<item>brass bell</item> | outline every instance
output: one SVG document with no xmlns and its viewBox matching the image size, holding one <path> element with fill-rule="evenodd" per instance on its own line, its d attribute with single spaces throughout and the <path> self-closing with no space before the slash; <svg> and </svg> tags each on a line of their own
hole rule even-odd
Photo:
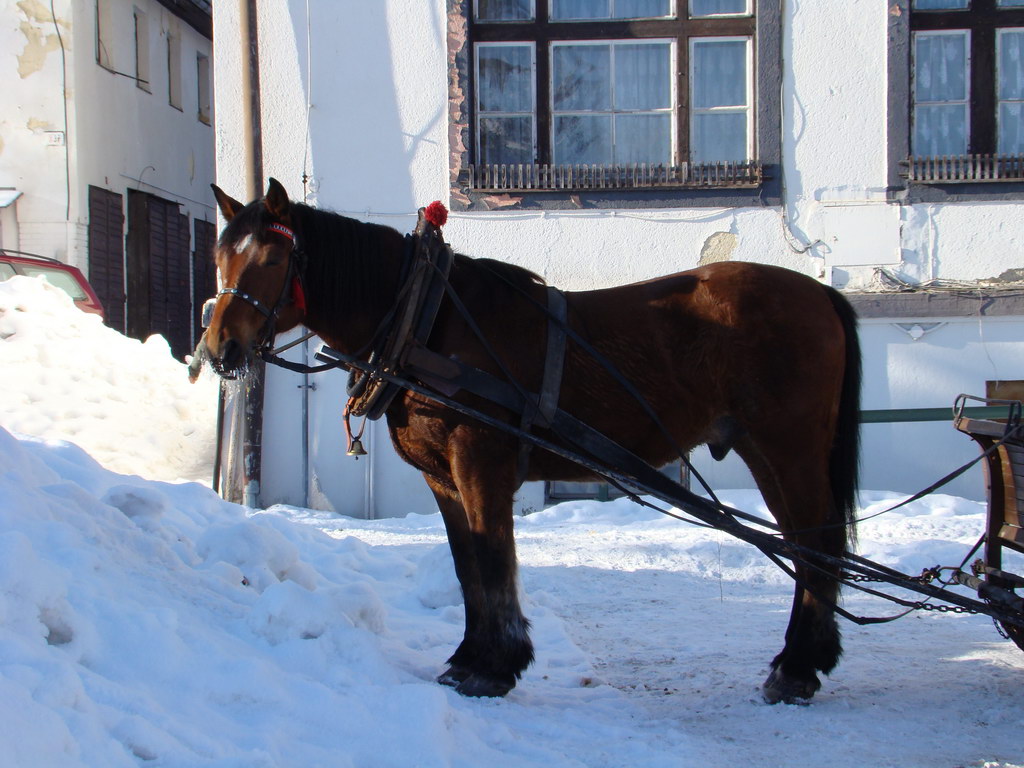
<svg viewBox="0 0 1024 768">
<path fill-rule="evenodd" d="M 360 438 L 353 438 L 346 455 L 357 459 L 361 456 L 368 455 L 362 444 Z"/>
</svg>

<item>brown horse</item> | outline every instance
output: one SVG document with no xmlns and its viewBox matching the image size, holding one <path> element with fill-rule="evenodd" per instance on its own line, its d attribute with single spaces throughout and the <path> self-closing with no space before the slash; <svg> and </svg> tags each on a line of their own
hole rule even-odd
<svg viewBox="0 0 1024 768">
<path fill-rule="evenodd" d="M 677 458 L 677 449 L 708 443 L 717 459 L 733 448 L 749 466 L 768 506 L 788 539 L 828 555 L 841 556 L 848 546 L 857 474 L 860 356 L 853 310 L 836 291 L 794 271 L 750 263 L 720 263 L 666 277 L 610 289 L 566 293 L 568 322 L 573 334 L 566 345 L 558 408 L 608 436 L 655 467 Z M 279 183 L 271 179 L 266 196 L 246 206 L 213 187 L 227 224 L 216 247 L 216 261 L 224 284 L 206 338 L 211 359 L 222 372 L 238 371 L 273 333 L 303 324 L 340 352 L 362 355 L 399 296 L 404 254 L 403 236 L 391 228 L 361 222 L 290 201 Z M 407 389 L 390 404 L 385 414 L 394 446 L 404 460 L 422 472 L 440 507 L 466 605 L 465 635 L 438 681 L 472 697 L 507 694 L 533 659 L 533 648 L 517 596 L 512 499 L 522 481 L 519 439 Z M 546 288 L 536 276 L 508 264 L 456 255 L 448 280 L 467 315 L 446 297 L 427 342 L 430 349 L 535 392 L 541 391 L 547 334 Z M 839 590 L 833 567 L 812 568 L 796 563 L 797 584 L 784 645 L 762 690 L 768 702 L 806 702 L 820 686 L 817 671 L 831 672 L 842 652 L 834 611 Z M 525 467 L 527 480 L 588 480 L 592 475 L 561 456 L 535 448 Z M 521 416 L 469 394 L 454 396 L 492 418 L 518 425 Z M 622 381 L 585 348 L 587 342 L 629 381 L 650 407 L 626 393 Z M 539 428 L 538 435 L 558 443 L 559 435 Z M 651 408 L 662 425 L 652 426 Z"/>
</svg>

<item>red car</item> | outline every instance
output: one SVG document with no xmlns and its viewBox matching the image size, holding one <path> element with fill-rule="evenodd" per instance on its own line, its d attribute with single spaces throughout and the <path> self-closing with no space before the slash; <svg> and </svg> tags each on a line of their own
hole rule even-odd
<svg viewBox="0 0 1024 768">
<path fill-rule="evenodd" d="M 0 282 L 16 275 L 20 275 L 32 277 L 43 276 L 53 285 L 65 291 L 81 310 L 103 316 L 103 307 L 98 297 L 82 273 L 78 268 L 48 257 L 18 251 L 0 250 Z"/>
</svg>

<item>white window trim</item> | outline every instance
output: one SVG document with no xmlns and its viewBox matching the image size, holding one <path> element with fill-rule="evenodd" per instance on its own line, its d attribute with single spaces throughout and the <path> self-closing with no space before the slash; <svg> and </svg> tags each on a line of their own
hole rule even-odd
<svg viewBox="0 0 1024 768">
<path fill-rule="evenodd" d="M 921 156 L 915 150 L 913 143 L 916 134 L 917 114 L 918 108 L 924 106 L 960 105 L 965 114 L 965 131 L 967 147 L 970 147 L 971 137 L 971 79 L 972 69 L 971 46 L 971 30 L 967 29 L 918 31 L 913 33 L 911 48 L 911 83 L 910 94 L 913 107 L 911 116 L 910 131 L 911 152 L 912 156 Z M 924 37 L 938 37 L 940 36 L 954 36 L 963 37 L 965 41 L 965 91 L 963 100 L 919 101 L 916 95 L 916 76 L 917 71 L 916 62 L 918 41 Z"/>
<path fill-rule="evenodd" d="M 535 159 L 537 155 L 537 84 L 536 43 L 531 41 L 494 42 L 478 43 L 474 50 L 474 82 L 477 86 L 474 90 L 474 108 L 476 116 L 476 121 L 474 141 L 476 157 L 482 157 L 480 138 L 480 129 L 482 117 L 518 117 L 529 116 L 531 123 L 532 154 Z M 480 59 L 480 50 L 487 48 L 497 48 L 499 47 L 529 47 L 531 56 L 530 67 L 530 78 L 531 100 L 533 107 L 529 112 L 482 111 L 479 104 L 480 92 L 479 83 L 481 82 L 479 65 Z"/>
<path fill-rule="evenodd" d="M 754 149 L 755 143 L 753 119 L 754 109 L 754 83 L 756 76 L 753 66 L 753 39 L 749 36 L 711 36 L 690 38 L 688 83 L 690 88 L 689 124 L 690 128 L 689 145 L 691 159 L 695 140 L 694 134 L 696 121 L 692 117 L 702 114 L 733 114 L 743 112 L 746 117 L 746 150 L 747 156 L 744 160 L 752 160 L 755 155 Z M 693 89 L 696 81 L 695 74 L 696 58 L 693 51 L 698 44 L 717 42 L 745 42 L 745 64 L 747 76 L 745 94 L 746 104 L 706 108 L 697 108 L 693 106 Z"/>
<path fill-rule="evenodd" d="M 668 4 L 669 6 L 669 13 L 664 15 L 654 16 L 620 17 L 611 15 L 603 17 L 555 18 L 549 9 L 548 20 L 555 23 L 576 23 L 581 22 L 585 23 L 606 22 L 623 22 L 643 20 L 669 20 L 677 18 L 676 14 L 674 11 L 675 4 L 674 0 L 670 0 Z M 616 0 L 611 0 L 609 7 L 613 12 Z M 552 0 L 548 8 L 553 8 L 554 0 Z"/>
<path fill-rule="evenodd" d="M 615 94 L 615 71 L 614 50 L 616 45 L 669 45 L 670 62 L 669 66 L 670 104 L 666 108 L 637 110 L 612 108 L 605 110 L 557 110 L 553 102 L 549 105 L 551 118 L 550 133 L 550 142 L 553 164 L 558 165 L 559 161 L 556 156 L 555 125 L 556 117 L 598 115 L 608 115 L 612 117 L 619 115 L 669 115 L 670 129 L 669 165 L 677 155 L 678 141 L 677 129 L 679 124 L 676 118 L 679 103 L 676 73 L 678 60 L 677 40 L 673 38 L 623 38 L 608 40 L 569 40 L 550 43 L 550 61 L 554 62 L 554 51 L 555 47 L 576 46 L 608 46 L 611 50 L 610 79 L 610 93 Z M 549 93 L 553 101 L 555 87 L 554 79 L 555 72 L 553 63 L 549 72 Z M 616 144 L 615 137 L 615 122 L 613 118 L 611 142 L 613 157 Z"/>
<path fill-rule="evenodd" d="M 1008 27 L 997 29 L 995 57 L 996 75 L 996 116 L 995 114 L 996 128 L 997 150 L 1000 154 L 1003 154 L 1002 149 L 998 147 L 999 140 L 1002 135 L 1001 125 L 1002 105 L 1007 104 L 1024 104 L 1024 96 L 1010 99 L 1004 99 L 999 97 L 999 83 L 1000 79 L 999 64 L 1001 58 L 1002 46 L 1002 38 L 1005 33 L 1014 33 L 1019 34 L 1024 33 L 1024 27 Z"/>
</svg>

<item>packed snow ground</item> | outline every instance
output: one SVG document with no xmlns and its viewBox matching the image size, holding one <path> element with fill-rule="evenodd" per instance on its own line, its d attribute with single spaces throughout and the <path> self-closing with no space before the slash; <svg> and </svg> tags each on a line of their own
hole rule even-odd
<svg viewBox="0 0 1024 768">
<path fill-rule="evenodd" d="M 192 387 L 160 341 L 130 342 L 78 314 L 68 301 L 34 281 L 15 277 L 0 290 L 0 766 L 212 766 L 265 768 L 291 766 L 802 766 L 925 768 L 1024 766 L 1024 654 L 997 634 L 988 618 L 920 613 L 891 624 L 862 628 L 844 622 L 847 656 L 809 707 L 766 706 L 757 691 L 785 631 L 791 588 L 786 578 L 753 549 L 716 532 L 689 527 L 623 501 L 566 503 L 516 521 L 525 609 L 533 624 L 538 660 L 507 699 L 468 700 L 432 682 L 461 636 L 463 610 L 439 515 L 364 522 L 287 506 L 254 512 L 222 501 L 201 483 L 172 481 L 203 478 L 211 439 L 213 383 Z M 957 564 L 982 530 L 982 504 L 940 494 L 862 525 L 861 553 L 911 573 L 936 563 Z M 892 606 L 851 593 L 845 606 L 858 613 L 891 613 Z M 734 490 L 722 499 L 752 512 L 763 508 L 755 492 Z M 886 492 L 863 492 L 861 510 L 868 515 L 898 498 Z"/>
</svg>

